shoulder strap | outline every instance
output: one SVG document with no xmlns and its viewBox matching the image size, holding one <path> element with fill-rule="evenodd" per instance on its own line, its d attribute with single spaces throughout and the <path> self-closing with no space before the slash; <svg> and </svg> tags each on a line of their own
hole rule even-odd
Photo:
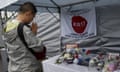
<svg viewBox="0 0 120 72">
<path fill-rule="evenodd" d="M 25 40 L 24 33 L 23 35 L 23 30 L 24 24 L 19 24 L 17 30 L 18 35 L 20 39 L 27 49 L 34 55 L 34 51 L 30 48 L 29 47 L 26 41 Z"/>
</svg>

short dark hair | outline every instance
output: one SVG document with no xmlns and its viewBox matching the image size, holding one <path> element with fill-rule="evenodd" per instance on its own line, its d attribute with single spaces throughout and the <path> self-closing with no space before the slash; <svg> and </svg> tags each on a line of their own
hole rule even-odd
<svg viewBox="0 0 120 72">
<path fill-rule="evenodd" d="M 24 13 L 28 11 L 32 11 L 33 14 L 36 14 L 37 10 L 35 6 L 32 2 L 26 2 L 20 6 L 19 11 L 20 13 Z"/>
</svg>

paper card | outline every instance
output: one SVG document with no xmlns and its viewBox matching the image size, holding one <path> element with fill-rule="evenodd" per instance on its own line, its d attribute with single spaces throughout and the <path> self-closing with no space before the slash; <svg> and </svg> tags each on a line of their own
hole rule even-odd
<svg viewBox="0 0 120 72">
<path fill-rule="evenodd" d="M 65 48 L 78 48 L 78 44 L 74 43 L 76 44 L 66 44 Z"/>
</svg>

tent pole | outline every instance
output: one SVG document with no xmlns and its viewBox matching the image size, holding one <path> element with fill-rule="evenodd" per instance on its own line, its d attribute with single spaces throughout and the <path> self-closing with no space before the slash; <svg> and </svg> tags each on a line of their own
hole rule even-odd
<svg viewBox="0 0 120 72">
<path fill-rule="evenodd" d="M 47 6 L 35 5 L 37 7 L 49 8 L 56 8 L 58 7 Z M 19 6 L 23 4 L 21 4 L 13 4 L 10 6 Z"/>
<path fill-rule="evenodd" d="M 2 18 L 1 9 L 0 11 L 0 20 L 1 26 L 3 23 Z"/>
<path fill-rule="evenodd" d="M 8 16 L 7 9 L 5 9 L 5 23 L 8 19 Z"/>
<path fill-rule="evenodd" d="M 57 6 L 59 15 L 59 19 L 60 27 L 60 35 L 61 33 L 61 8 L 54 0 L 50 0 L 53 4 Z M 60 52 L 64 51 L 63 50 L 62 45 L 62 38 L 63 37 L 59 36 L 60 40 Z"/>
<path fill-rule="evenodd" d="M 4 25 L 2 24 L 4 24 L 1 12 L 3 11 L 1 9 L 0 12 L 0 24 L 2 25 L 0 25 L 2 29 L 1 33 L 3 44 L 4 44 L 2 48 L 6 47 L 4 40 Z"/>
<path fill-rule="evenodd" d="M 4 28 L 3 24 L 4 24 L 1 12 L 3 11 L 1 9 L 0 11 L 0 22 L 2 29 L 2 36 L 3 34 L 3 28 Z"/>
</svg>

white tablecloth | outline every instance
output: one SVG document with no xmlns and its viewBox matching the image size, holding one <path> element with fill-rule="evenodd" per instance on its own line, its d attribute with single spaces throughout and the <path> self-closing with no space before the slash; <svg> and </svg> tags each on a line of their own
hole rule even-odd
<svg viewBox="0 0 120 72">
<path fill-rule="evenodd" d="M 44 72 L 99 72 L 95 69 L 89 69 L 88 67 L 84 66 L 77 65 L 73 64 L 65 64 L 67 63 L 59 64 L 55 64 L 56 60 L 59 56 L 56 56 L 47 60 L 43 61 L 43 64 Z"/>
</svg>

